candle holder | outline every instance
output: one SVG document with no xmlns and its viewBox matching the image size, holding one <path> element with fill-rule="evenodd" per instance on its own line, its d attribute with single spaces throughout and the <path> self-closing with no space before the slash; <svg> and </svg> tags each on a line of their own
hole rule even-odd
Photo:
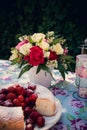
<svg viewBox="0 0 87 130">
<path fill-rule="evenodd" d="M 87 100 L 87 54 L 80 54 L 82 55 L 77 55 L 76 58 L 76 68 L 75 73 L 76 71 L 76 76 L 75 83 L 78 89 L 78 91 L 74 93 L 74 97 L 79 99 L 83 99 Z"/>
<path fill-rule="evenodd" d="M 87 54 L 87 38 L 86 38 L 83 43 L 82 46 L 81 44 L 79 48 L 81 48 L 81 54 Z"/>
</svg>

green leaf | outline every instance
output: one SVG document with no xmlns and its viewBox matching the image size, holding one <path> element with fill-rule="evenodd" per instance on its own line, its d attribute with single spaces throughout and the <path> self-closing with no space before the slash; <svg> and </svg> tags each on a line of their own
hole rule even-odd
<svg viewBox="0 0 87 130">
<path fill-rule="evenodd" d="M 79 112 L 80 110 L 80 113 L 82 113 L 84 112 L 84 108 L 80 108 Z"/>
<path fill-rule="evenodd" d="M 36 74 L 39 73 L 39 72 L 41 69 L 49 73 L 50 73 L 50 71 L 49 67 L 48 67 L 45 65 L 39 65 L 37 69 Z"/>
<path fill-rule="evenodd" d="M 34 43 L 34 42 L 31 37 L 30 35 L 29 37 L 29 41 L 30 43 Z"/>
<path fill-rule="evenodd" d="M 29 65 L 27 65 L 23 67 L 19 74 L 18 78 L 19 78 L 26 72 L 31 68 L 33 67 Z"/>
<path fill-rule="evenodd" d="M 58 37 L 60 38 L 57 38 L 53 40 L 53 44 L 57 44 L 58 43 L 63 44 L 65 41 L 66 40 L 62 37 Z"/>
<path fill-rule="evenodd" d="M 11 65 L 13 65 L 18 64 L 19 58 L 15 58 L 15 59 L 11 61 Z"/>
<path fill-rule="evenodd" d="M 27 61 L 22 60 L 19 65 L 20 69 L 23 65 L 27 64 Z"/>
<path fill-rule="evenodd" d="M 73 57 L 69 55 L 65 56 L 61 56 L 63 57 L 61 59 L 66 61 L 67 63 L 69 61 L 71 63 L 75 63 L 75 61 Z"/>
<path fill-rule="evenodd" d="M 36 74 L 40 72 L 41 69 L 39 65 L 37 68 Z"/>
<path fill-rule="evenodd" d="M 72 115 L 68 114 L 67 113 L 67 118 L 70 120 L 74 120 L 75 119 Z"/>
<path fill-rule="evenodd" d="M 67 73 L 67 72 L 64 67 L 60 62 L 58 65 L 58 69 L 60 72 L 63 78 L 64 80 L 65 78 L 65 73 Z"/>
</svg>

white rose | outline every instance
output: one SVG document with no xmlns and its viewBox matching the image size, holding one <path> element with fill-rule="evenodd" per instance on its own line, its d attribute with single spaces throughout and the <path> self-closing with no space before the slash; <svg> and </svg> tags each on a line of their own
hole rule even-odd
<svg viewBox="0 0 87 130">
<path fill-rule="evenodd" d="M 46 36 L 42 33 L 34 33 L 31 37 L 34 42 L 40 42 L 41 38 L 43 40 L 45 37 Z"/>
<path fill-rule="evenodd" d="M 50 33 L 48 30 L 48 34 L 49 36 L 53 36 L 54 35 L 54 31 L 50 31 Z"/>
<path fill-rule="evenodd" d="M 18 57 L 18 55 L 16 54 L 12 54 L 9 59 L 11 61 Z"/>
<path fill-rule="evenodd" d="M 44 52 L 44 57 L 49 58 L 50 52 Z"/>
<path fill-rule="evenodd" d="M 11 52 L 12 54 L 9 59 L 10 61 L 13 60 L 18 57 L 18 52 L 16 50 L 12 50 Z"/>
<path fill-rule="evenodd" d="M 51 60 L 47 61 L 47 66 L 51 66 L 57 68 L 58 66 L 57 61 L 55 60 L 49 61 Z"/>
<path fill-rule="evenodd" d="M 39 43 L 36 44 L 44 50 L 48 50 L 49 48 L 49 44 L 47 42 L 43 41 Z"/>
<path fill-rule="evenodd" d="M 28 40 L 28 36 L 26 35 L 19 37 L 20 42 L 21 41 Z"/>
<path fill-rule="evenodd" d="M 24 54 L 22 55 L 27 55 L 29 53 L 30 49 L 32 46 L 30 43 L 28 44 L 28 43 L 21 46 L 19 52 L 20 50 L 20 53 Z"/>
<path fill-rule="evenodd" d="M 56 55 L 63 54 L 63 49 L 61 45 L 62 44 L 57 43 L 56 45 L 53 45 L 53 51 L 54 51 L 58 54 Z"/>
</svg>

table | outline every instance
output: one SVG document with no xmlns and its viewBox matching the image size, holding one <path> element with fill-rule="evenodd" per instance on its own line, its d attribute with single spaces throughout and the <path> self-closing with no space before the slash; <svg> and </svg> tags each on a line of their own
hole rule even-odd
<svg viewBox="0 0 87 130">
<path fill-rule="evenodd" d="M 59 85 L 59 84 L 54 85 L 49 88 L 53 93 L 60 101 L 62 105 L 63 109 L 61 118 L 60 119 L 50 130 L 87 130 L 87 99 L 83 99 L 78 97 L 74 97 L 73 95 L 77 90 L 76 86 L 75 85 L 75 73 L 72 73 L 70 71 L 66 77 L 66 81 Z M 1 88 L 6 85 L 12 83 L 21 83 L 28 82 L 28 76 L 27 74 L 23 75 L 20 79 L 18 79 L 19 69 L 15 66 L 16 67 L 11 66 L 9 61 L 5 60 L 0 60 L 0 88 Z M 54 75 L 56 80 L 59 80 L 59 76 L 58 72 L 54 70 Z"/>
</svg>

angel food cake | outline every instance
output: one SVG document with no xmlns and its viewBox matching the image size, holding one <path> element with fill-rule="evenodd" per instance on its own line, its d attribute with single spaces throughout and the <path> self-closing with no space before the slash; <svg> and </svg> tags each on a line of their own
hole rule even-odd
<svg viewBox="0 0 87 130">
<path fill-rule="evenodd" d="M 24 130 L 24 119 L 23 112 L 21 108 L 22 107 L 14 107 L 10 108 L 8 107 L 0 106 L 0 130 Z"/>
<path fill-rule="evenodd" d="M 46 88 L 42 86 L 37 85 L 28 85 L 28 87 L 24 87 L 18 84 L 16 85 L 12 85 L 7 88 L 4 88 L 0 90 L 0 130 L 34 130 L 34 128 L 37 124 L 38 128 L 40 128 L 45 126 L 45 120 L 44 116 L 53 116 L 55 113 L 56 107 L 55 103 L 55 99 L 52 93 Z"/>
<path fill-rule="evenodd" d="M 50 91 L 46 88 L 38 86 L 36 90 L 36 92 L 38 96 L 37 100 L 36 101 L 36 107 L 37 111 L 39 111 L 42 115 L 49 116 L 53 116 L 55 113 L 56 106 L 55 103 L 55 99 L 51 91 Z"/>
</svg>

